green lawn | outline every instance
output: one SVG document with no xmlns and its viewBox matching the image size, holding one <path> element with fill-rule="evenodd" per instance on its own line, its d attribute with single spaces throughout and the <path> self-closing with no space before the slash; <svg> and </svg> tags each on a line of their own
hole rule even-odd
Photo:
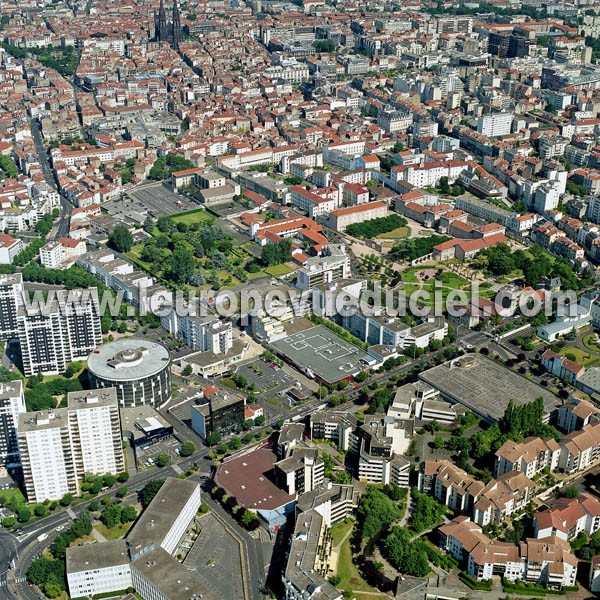
<svg viewBox="0 0 600 600">
<path fill-rule="evenodd" d="M 344 521 L 335 524 L 331 529 L 331 534 L 333 542 L 333 547 L 337 546 L 348 532 L 352 530 L 354 523 L 352 520 L 348 520 L 348 522 Z"/>
<path fill-rule="evenodd" d="M 386 233 L 381 233 L 376 236 L 377 239 L 389 239 L 394 240 L 403 239 L 409 236 L 411 230 L 407 226 L 403 226 Z"/>
<path fill-rule="evenodd" d="M 183 223 L 189 225 L 196 223 L 211 222 L 215 220 L 213 216 L 206 211 L 202 209 L 196 209 L 170 216 L 175 223 Z"/>
<path fill-rule="evenodd" d="M 590 351 L 600 353 L 600 346 L 596 339 L 596 334 L 591 333 L 583 338 L 583 343 Z"/>
<path fill-rule="evenodd" d="M 561 352 L 562 355 L 573 355 L 576 362 L 584 366 L 595 365 L 600 363 L 600 355 L 588 352 L 574 346 L 569 346 L 564 348 Z"/>
<path fill-rule="evenodd" d="M 350 590 L 358 592 L 371 592 L 379 595 L 380 592 L 368 584 L 361 576 L 356 566 L 352 561 L 352 553 L 349 537 L 343 544 L 340 549 L 338 564 L 337 574 L 340 578 L 340 582 L 336 587 L 340 590 Z M 360 597 L 357 595 L 353 594 L 352 597 Z"/>
<path fill-rule="evenodd" d="M 12 489 L 0 490 L 0 498 L 4 498 L 4 503 L 6 504 L 14 500 L 19 504 L 25 504 L 26 502 L 25 498 L 19 488 L 10 488 Z"/>
<path fill-rule="evenodd" d="M 275 265 L 264 269 L 265 273 L 274 277 L 284 276 L 292 272 L 294 270 L 289 268 L 286 264 L 282 264 L 278 265 Z"/>
<path fill-rule="evenodd" d="M 99 523 L 95 525 L 95 529 L 103 536 L 108 540 L 111 541 L 123 538 L 127 533 L 133 523 L 119 524 L 111 528 L 107 528 L 103 523 Z"/>
<path fill-rule="evenodd" d="M 429 302 L 419 301 L 429 305 L 433 305 L 434 299 L 434 294 L 436 291 L 436 281 L 442 282 L 439 288 L 443 302 L 452 290 L 463 290 L 467 297 L 470 297 L 470 286 L 468 281 L 451 271 L 443 271 L 441 276 L 432 277 L 419 283 L 416 276 L 418 272 L 425 269 L 421 266 L 408 269 L 402 272 L 402 279 L 404 283 L 404 293 L 408 296 L 420 289 L 427 291 L 431 297 Z"/>
</svg>

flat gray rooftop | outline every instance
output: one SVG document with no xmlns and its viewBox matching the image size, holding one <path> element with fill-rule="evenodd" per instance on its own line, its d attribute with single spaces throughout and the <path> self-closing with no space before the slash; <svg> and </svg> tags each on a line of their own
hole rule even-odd
<svg viewBox="0 0 600 600">
<path fill-rule="evenodd" d="M 302 331 L 272 343 L 277 350 L 302 368 L 307 368 L 321 379 L 329 383 L 333 383 L 356 374 L 368 366 L 362 359 L 368 355 L 365 351 L 347 342 L 323 325 L 319 325 L 310 329 Z"/>
<path fill-rule="evenodd" d="M 160 344 L 144 339 L 129 338 L 120 339 L 99 347 L 88 356 L 88 369 L 95 375 L 103 379 L 125 381 L 138 380 L 159 373 L 170 361 L 170 356 L 168 350 Z"/>
<path fill-rule="evenodd" d="M 162 548 L 157 548 L 143 555 L 132 563 L 132 569 L 135 569 L 156 588 L 161 592 L 163 597 L 173 600 L 219 600 L 218 596 L 207 587 L 204 580 L 199 577 L 197 573 L 190 570 L 173 558 Z"/>
<path fill-rule="evenodd" d="M 67 393 L 68 403 L 68 408 L 71 410 L 88 409 L 101 407 L 112 406 L 117 407 L 118 403 L 117 399 L 116 388 L 115 387 L 100 389 L 76 391 Z"/>
<path fill-rule="evenodd" d="M 67 573 L 73 573 L 129 564 L 129 555 L 126 542 L 123 538 L 118 540 L 71 547 L 66 549 L 66 569 Z"/>
<path fill-rule="evenodd" d="M 440 391 L 444 398 L 463 405 L 490 423 L 501 419 L 510 400 L 519 405 L 528 403 L 540 397 L 543 399 L 546 417 L 560 404 L 560 399 L 544 388 L 507 368 L 480 354 L 470 354 L 429 369 L 420 374 L 419 378 Z"/>
<path fill-rule="evenodd" d="M 153 545 L 160 546 L 167 535 L 192 494 L 199 484 L 189 480 L 182 480 L 169 476 L 149 505 L 143 512 L 127 536 L 128 544 L 134 555 L 140 549 Z"/>
</svg>

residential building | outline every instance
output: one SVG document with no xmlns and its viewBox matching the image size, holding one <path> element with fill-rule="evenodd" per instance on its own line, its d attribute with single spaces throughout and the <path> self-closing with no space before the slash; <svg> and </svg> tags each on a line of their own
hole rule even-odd
<svg viewBox="0 0 600 600">
<path fill-rule="evenodd" d="M 570 433 L 560 440 L 561 451 L 559 461 L 559 468 L 564 472 L 568 474 L 583 470 L 600 458 L 600 422 L 595 422 L 585 426 L 582 430 L 576 431 Z"/>
<path fill-rule="evenodd" d="M 4 233 L 0 233 L 0 264 L 12 264 L 15 257 L 24 250 L 23 240 L 14 238 Z"/>
<path fill-rule="evenodd" d="M 496 137 L 511 134 L 512 124 L 514 117 L 513 113 L 507 112 L 502 113 L 493 113 L 479 117 L 477 123 L 477 132 L 482 135 L 489 137 Z"/>
<path fill-rule="evenodd" d="M 335 442 L 340 450 L 347 451 L 356 445 L 357 437 L 353 434 L 358 425 L 358 421 L 354 415 L 346 412 L 324 411 L 320 411 L 310 414 L 310 421 L 311 439 L 316 440 L 325 440 Z"/>
<path fill-rule="evenodd" d="M 20 465 L 20 461 L 17 435 L 18 433 L 19 415 L 26 412 L 22 380 L 18 380 L 0 383 L 0 468 L 12 469 Z"/>
<path fill-rule="evenodd" d="M 583 429 L 593 421 L 600 421 L 600 409 L 591 403 L 583 400 L 571 399 L 562 406 L 558 408 L 557 427 L 567 434 Z"/>
<path fill-rule="evenodd" d="M 277 485 L 289 495 L 300 495 L 313 490 L 323 482 L 324 476 L 324 464 L 322 460 L 319 456 L 318 448 L 310 447 L 306 446 L 303 442 L 299 442 L 295 446 L 291 448 L 284 458 L 274 464 L 274 478 Z"/>
<path fill-rule="evenodd" d="M 18 336 L 18 323 L 17 318 L 19 306 L 23 303 L 23 280 L 21 272 L 16 274 L 0 275 L 0 340 L 7 341 Z"/>
<path fill-rule="evenodd" d="M 116 475 L 125 469 L 116 389 L 112 388 L 68 393 L 68 408 L 51 409 L 34 413 L 23 413 L 19 415 L 18 440 L 26 491 L 29 502 L 42 502 L 46 500 L 59 500 L 67 493 L 79 495 L 81 481 L 86 473 L 99 474 L 110 473 Z"/>
<path fill-rule="evenodd" d="M 48 306 L 31 305 L 27 308 L 23 305 L 18 306 L 17 319 L 18 335 L 22 354 L 24 374 L 30 376 L 40 373 L 44 375 L 55 375 L 63 372 L 70 362 L 86 359 L 102 342 L 102 335 L 97 297 L 92 297 L 97 290 L 93 289 L 80 291 L 76 300 L 59 304 L 56 300 Z"/>
<path fill-rule="evenodd" d="M 595 534 L 600 528 L 600 501 L 594 496 L 585 492 L 574 498 L 560 498 L 552 502 L 550 508 L 540 509 L 534 513 L 534 538 L 546 538 L 550 536 L 555 536 L 567 541 L 575 539 L 579 534 L 584 533 L 589 537 Z"/>
<path fill-rule="evenodd" d="M 522 472 L 530 479 L 544 470 L 553 471 L 558 467 L 560 452 L 560 445 L 553 439 L 542 439 L 538 437 L 529 437 L 519 443 L 509 440 L 502 445 L 495 453 L 495 464 L 494 473 L 496 477 L 512 471 Z"/>
<path fill-rule="evenodd" d="M 125 466 L 119 409 L 115 387 L 67 393 L 67 401 L 70 433 L 72 441 L 76 472 L 81 476 L 86 473 L 99 474 L 109 473 L 116 474 L 125 471 Z"/>
<path fill-rule="evenodd" d="M 526 539 L 519 545 L 491 540 L 482 533 L 482 528 L 467 517 L 460 516 L 439 528 L 440 538 L 440 547 L 454 556 L 466 569 L 469 574 L 479 581 L 492 579 L 492 575 L 497 574 L 504 576 L 508 581 L 524 581 L 537 583 L 558 589 L 575 584 L 577 571 L 577 559 L 570 551 L 569 543 L 553 536 L 538 540 L 534 539 Z"/>
<path fill-rule="evenodd" d="M 314 510 L 325 519 L 325 524 L 330 527 L 350 516 L 357 507 L 359 496 L 353 485 L 345 484 L 336 484 L 329 481 L 324 481 L 323 483 L 312 490 L 301 495 L 298 499 L 296 506 L 296 515 Z"/>
</svg>

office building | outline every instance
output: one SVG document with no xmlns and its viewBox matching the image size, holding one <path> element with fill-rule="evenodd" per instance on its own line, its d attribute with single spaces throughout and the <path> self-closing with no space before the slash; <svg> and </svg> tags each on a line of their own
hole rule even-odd
<svg viewBox="0 0 600 600">
<path fill-rule="evenodd" d="M 98 303 L 91 295 L 92 290 L 87 290 L 84 295 L 80 291 L 79 298 L 74 301 L 62 303 L 55 301 L 46 306 L 40 305 L 27 307 L 20 305 L 17 312 L 17 326 L 25 376 L 30 376 L 38 374 L 51 375 L 62 373 L 70 362 L 84 359 L 102 343 L 102 335 Z"/>
<path fill-rule="evenodd" d="M 126 407 L 148 404 L 159 407 L 169 400 L 171 395 L 171 360 L 168 350 L 160 344 L 146 340 L 131 338 L 122 338 L 95 350 L 88 356 L 88 370 L 91 387 L 96 388 L 116 387 L 119 406 Z"/>
<path fill-rule="evenodd" d="M 245 398 L 236 394 L 226 393 L 213 387 L 208 387 L 204 390 L 203 397 L 197 400 L 200 404 L 191 405 L 191 425 L 193 430 L 204 439 L 212 432 L 216 432 L 222 435 L 226 435 L 234 431 L 244 423 L 245 417 Z"/>
<path fill-rule="evenodd" d="M 10 469 L 20 465 L 17 435 L 19 418 L 19 414 L 26 412 L 23 390 L 23 384 L 20 380 L 10 381 L 11 382 L 0 383 L 0 468 L 4 467 Z"/>
<path fill-rule="evenodd" d="M 81 481 L 86 473 L 101 474 L 110 473 L 116 475 L 125 469 L 121 437 L 119 415 L 115 388 L 68 393 L 68 408 L 19 414 L 18 441 L 26 491 L 29 502 L 42 502 L 46 500 L 58 500 L 68 493 L 79 495 Z"/>
<path fill-rule="evenodd" d="M 126 541 L 122 540 L 109 541 L 98 544 L 87 544 L 66 548 L 66 572 L 69 595 L 73 598 L 81 598 L 125 590 L 133 585 Z"/>
<path fill-rule="evenodd" d="M 197 482 L 169 477 L 127 535 L 127 542 L 132 562 L 155 549 L 162 548 L 167 554 L 173 554 L 189 525 L 199 509 L 201 502 L 200 486 Z"/>
</svg>

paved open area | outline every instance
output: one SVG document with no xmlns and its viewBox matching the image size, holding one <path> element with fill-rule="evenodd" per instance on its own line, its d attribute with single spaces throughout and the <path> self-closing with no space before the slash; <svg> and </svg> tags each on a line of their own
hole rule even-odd
<svg viewBox="0 0 600 600">
<path fill-rule="evenodd" d="M 312 374 L 329 383 L 334 383 L 354 375 L 367 367 L 367 359 L 366 352 L 344 340 L 324 326 L 320 325 L 295 334 L 273 343 L 274 347 L 309 376 Z"/>
<path fill-rule="evenodd" d="M 420 379 L 438 389 L 447 400 L 464 405 L 489 423 L 501 419 L 511 398 L 517 404 L 522 405 L 541 397 L 544 403 L 545 412 L 548 416 L 560 402 L 559 398 L 546 389 L 488 358 L 482 355 L 470 354 L 435 367 L 420 374 Z"/>
<path fill-rule="evenodd" d="M 146 184 L 130 190 L 121 199 L 110 202 L 104 203 L 103 206 L 109 213 L 118 213 L 132 211 L 144 214 L 147 213 L 156 219 L 162 216 L 170 215 L 198 208 L 198 204 L 192 201 L 186 197 L 173 192 L 160 182 L 153 184 Z"/>
<path fill-rule="evenodd" d="M 185 559 L 184 563 L 187 568 L 195 570 L 209 588 L 219 597 L 225 599 L 232 599 L 243 598 L 244 594 L 241 575 L 242 569 L 241 564 L 240 547 L 238 543 L 212 514 L 207 514 L 200 521 L 201 531 L 192 548 Z"/>
</svg>

